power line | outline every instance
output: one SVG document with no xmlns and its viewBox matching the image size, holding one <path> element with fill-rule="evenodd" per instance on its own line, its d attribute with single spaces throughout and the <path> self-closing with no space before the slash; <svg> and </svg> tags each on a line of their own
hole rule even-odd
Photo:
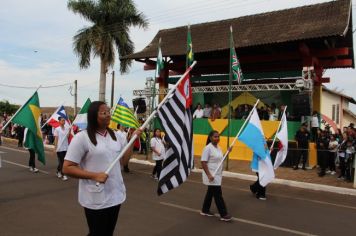
<svg viewBox="0 0 356 236">
<path fill-rule="evenodd" d="M 39 87 L 29 86 L 23 86 L 13 85 L 1 84 L 0 82 L 0 86 L 3 87 L 14 88 L 29 89 L 36 89 Z M 49 88 L 60 87 L 70 85 L 73 83 L 66 83 L 64 84 L 54 85 L 46 86 L 42 86 L 39 88 Z"/>
</svg>

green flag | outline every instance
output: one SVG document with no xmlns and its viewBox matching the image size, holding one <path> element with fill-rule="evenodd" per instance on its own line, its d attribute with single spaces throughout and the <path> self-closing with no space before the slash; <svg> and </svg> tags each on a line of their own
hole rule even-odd
<svg viewBox="0 0 356 236">
<path fill-rule="evenodd" d="M 24 145 L 26 148 L 33 149 L 38 155 L 38 160 L 44 164 L 45 164 L 45 159 L 44 148 L 40 126 L 40 117 L 41 113 L 38 95 L 36 91 L 33 96 L 23 105 L 12 120 L 12 122 L 23 126 L 28 129 Z"/>
<path fill-rule="evenodd" d="M 233 36 L 232 27 L 230 27 L 230 64 L 233 77 L 234 80 L 237 80 L 238 84 L 241 84 L 243 79 L 243 75 L 242 73 L 241 66 L 237 57 L 234 44 Z"/>
<path fill-rule="evenodd" d="M 192 39 L 190 30 L 190 26 L 188 24 L 187 41 L 187 47 L 186 64 L 186 68 L 187 68 L 192 64 L 194 60 L 194 56 L 192 43 Z"/>
<path fill-rule="evenodd" d="M 161 49 L 160 44 L 161 46 L 161 37 L 159 40 L 158 52 L 156 66 L 156 73 L 155 77 L 158 78 L 160 76 L 160 72 L 164 69 L 164 63 Z"/>
<path fill-rule="evenodd" d="M 77 115 L 74 121 L 73 120 L 73 125 L 75 125 L 79 127 L 79 129 L 83 130 L 87 128 L 87 115 L 90 104 L 91 106 L 91 102 L 90 98 L 88 98 L 83 106 Z"/>
</svg>

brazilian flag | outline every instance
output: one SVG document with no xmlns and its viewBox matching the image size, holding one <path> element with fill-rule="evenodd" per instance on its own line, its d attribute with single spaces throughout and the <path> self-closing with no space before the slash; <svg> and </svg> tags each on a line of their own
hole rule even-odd
<svg viewBox="0 0 356 236">
<path fill-rule="evenodd" d="M 23 126 L 28 129 L 26 139 L 24 145 L 27 148 L 32 149 L 36 152 L 38 156 L 38 160 L 44 164 L 45 164 L 45 160 L 44 147 L 43 143 L 41 130 L 40 125 L 40 115 L 41 113 L 38 95 L 36 91 L 33 96 L 25 103 L 15 115 L 15 116 L 12 120 L 12 122 Z"/>
</svg>

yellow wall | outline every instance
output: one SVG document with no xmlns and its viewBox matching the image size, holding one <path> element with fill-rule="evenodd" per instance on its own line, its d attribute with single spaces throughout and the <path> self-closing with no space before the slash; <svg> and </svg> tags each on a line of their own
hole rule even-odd
<svg viewBox="0 0 356 236">
<path fill-rule="evenodd" d="M 322 102 L 322 95 L 321 97 L 322 91 L 322 87 L 320 86 L 314 86 L 313 93 L 313 111 L 321 112 Z"/>
</svg>

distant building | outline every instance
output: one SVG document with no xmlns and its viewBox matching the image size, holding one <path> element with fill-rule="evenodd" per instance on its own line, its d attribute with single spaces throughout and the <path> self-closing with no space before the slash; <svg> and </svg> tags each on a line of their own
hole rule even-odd
<svg viewBox="0 0 356 236">
<path fill-rule="evenodd" d="M 329 89 L 324 86 L 322 87 L 321 106 L 322 122 L 324 125 L 328 124 L 335 129 L 335 127 L 340 128 L 347 126 L 351 123 L 356 123 L 356 114 L 352 112 L 349 108 L 349 103 L 356 104 L 356 101 L 351 97 L 334 90 Z"/>
</svg>

